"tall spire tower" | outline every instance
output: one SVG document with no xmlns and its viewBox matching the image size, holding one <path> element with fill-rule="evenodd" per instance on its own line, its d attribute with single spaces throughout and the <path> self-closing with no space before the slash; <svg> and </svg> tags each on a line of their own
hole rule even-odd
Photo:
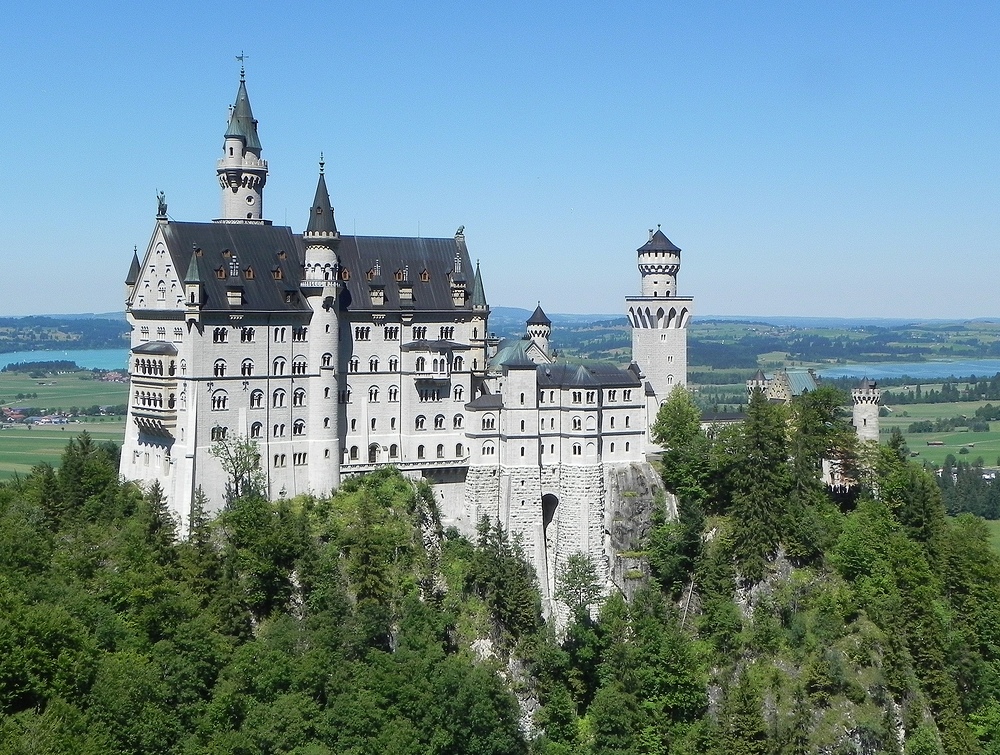
<svg viewBox="0 0 1000 755">
<path fill-rule="evenodd" d="M 680 250 L 658 229 L 650 230 L 649 241 L 638 249 L 638 266 L 641 277 L 641 295 L 625 299 L 632 331 L 632 357 L 646 379 L 647 428 L 651 429 L 660 405 L 664 402 L 675 385 L 687 383 L 687 330 L 693 307 L 693 298 L 678 296 L 677 277 L 680 266 Z"/>
<path fill-rule="evenodd" d="M 217 173 L 221 189 L 221 216 L 215 222 L 264 224 L 270 222 L 263 220 L 263 190 L 267 176 L 267 162 L 261 159 L 261 145 L 257 131 L 257 122 L 253 116 L 245 82 L 245 71 L 241 65 L 240 82 L 235 102 L 231 108 L 229 124 L 224 137 L 223 157 L 217 162 Z"/>
</svg>

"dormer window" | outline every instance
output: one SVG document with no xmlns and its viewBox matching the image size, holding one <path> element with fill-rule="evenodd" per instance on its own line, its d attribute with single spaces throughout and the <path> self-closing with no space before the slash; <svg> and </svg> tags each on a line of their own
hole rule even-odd
<svg viewBox="0 0 1000 755">
<path fill-rule="evenodd" d="M 277 254 L 278 259 L 283 261 L 287 259 L 287 255 L 285 251 L 283 250 L 279 250 Z"/>
<path fill-rule="evenodd" d="M 374 268 L 373 268 L 366 272 L 366 278 L 368 281 L 372 281 L 375 277 L 375 273 Z"/>
<path fill-rule="evenodd" d="M 430 280 L 430 276 L 429 272 L 425 269 L 420 273 L 420 280 L 423 282 L 427 282 Z"/>
<path fill-rule="evenodd" d="M 220 268 L 216 269 L 216 277 L 221 280 L 225 280 L 227 278 L 226 271 L 224 266 L 220 266 Z"/>
<path fill-rule="evenodd" d="M 341 269 L 341 279 L 344 281 L 350 281 L 350 272 L 348 268 L 345 267 Z"/>
<path fill-rule="evenodd" d="M 283 272 L 281 268 L 276 266 L 272 270 L 272 276 L 274 280 L 283 280 Z"/>
<path fill-rule="evenodd" d="M 223 249 L 222 254 L 223 258 L 228 259 L 232 258 L 232 252 L 228 249 Z"/>
<path fill-rule="evenodd" d="M 405 279 L 405 274 L 403 269 L 400 269 L 395 272 L 394 277 L 395 281 L 399 282 L 403 282 Z"/>
<path fill-rule="evenodd" d="M 256 277 L 252 267 L 247 267 L 244 272 L 244 278 L 248 280 L 252 280 Z"/>
</svg>

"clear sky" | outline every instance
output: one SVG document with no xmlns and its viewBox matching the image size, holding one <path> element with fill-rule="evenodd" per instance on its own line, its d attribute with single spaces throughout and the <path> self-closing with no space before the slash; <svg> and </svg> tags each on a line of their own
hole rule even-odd
<svg viewBox="0 0 1000 755">
<path fill-rule="evenodd" d="M 312 199 L 321 150 L 341 232 L 363 234 L 449 236 L 463 224 L 471 254 L 482 261 L 488 298 L 493 305 L 532 307 L 538 299 L 549 312 L 621 312 L 623 296 L 639 293 L 634 251 L 657 223 L 683 251 L 679 293 L 694 296 L 700 314 L 934 317 L 1000 316 L 997 292 L 1000 4 L 993 2 L 549 2 L 176 2 L 111 3 L 96 1 L 7 4 L 0 74 L 0 315 L 118 310 L 133 245 L 146 246 L 154 224 L 156 190 L 164 190 L 174 220 L 211 220 L 220 210 L 214 168 L 240 73 L 234 55 L 246 50 L 248 88 L 270 172 L 264 199 L 265 216 L 301 231 Z"/>
</svg>

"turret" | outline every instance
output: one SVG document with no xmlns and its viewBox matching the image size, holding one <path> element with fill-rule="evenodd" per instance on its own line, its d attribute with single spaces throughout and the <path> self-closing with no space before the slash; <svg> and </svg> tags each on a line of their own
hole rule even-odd
<svg viewBox="0 0 1000 755">
<path fill-rule="evenodd" d="M 184 279 L 185 293 L 185 320 L 190 323 L 200 324 L 201 318 L 201 309 L 203 302 L 203 289 L 198 264 L 198 260 L 201 255 L 201 249 L 195 248 L 192 253 L 187 272 Z"/>
<path fill-rule="evenodd" d="M 859 440 L 878 442 L 880 429 L 879 411 L 881 392 L 876 382 L 865 377 L 852 391 L 853 409 L 853 422 Z"/>
<path fill-rule="evenodd" d="M 651 232 L 648 242 L 638 249 L 638 267 L 642 277 L 642 296 L 655 298 L 677 296 L 677 275 L 680 265 L 680 250 L 663 233 L 658 226 L 655 232 Z"/>
<path fill-rule="evenodd" d="M 126 306 L 130 305 L 133 297 L 135 286 L 137 284 L 140 272 L 140 266 L 137 254 L 137 248 L 134 248 L 133 257 L 125 283 L 125 296 Z"/>
<path fill-rule="evenodd" d="M 241 68 L 240 82 L 235 103 L 231 108 L 229 124 L 224 137 L 223 156 L 217 163 L 217 173 L 222 193 L 221 205 L 222 215 L 216 222 L 264 223 L 262 202 L 263 190 L 267 177 L 267 162 L 261 159 L 261 145 L 257 131 L 257 122 L 253 117 L 245 82 L 245 71 Z"/>
<path fill-rule="evenodd" d="M 486 298 L 479 262 L 477 261 L 474 276 L 471 295 L 469 300 L 472 310 L 471 327 L 472 325 L 473 370 L 485 370 L 488 362 L 487 348 L 488 344 L 488 327 L 489 307 Z"/>
<path fill-rule="evenodd" d="M 539 303 L 535 310 L 526 322 L 526 332 L 528 336 L 543 352 L 547 357 L 549 353 L 549 341 L 551 333 L 551 320 L 546 316 Z"/>
</svg>

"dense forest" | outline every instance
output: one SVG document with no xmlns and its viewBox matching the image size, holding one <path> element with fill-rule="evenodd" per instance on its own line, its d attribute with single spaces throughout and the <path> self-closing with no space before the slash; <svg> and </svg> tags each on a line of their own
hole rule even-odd
<svg viewBox="0 0 1000 755">
<path fill-rule="evenodd" d="M 620 755 L 1000 752 L 1000 565 L 982 521 L 968 514 L 949 519 L 935 478 L 908 462 L 898 440 L 883 448 L 859 446 L 840 414 L 844 396 L 827 386 L 782 407 L 753 396 L 743 423 L 706 436 L 690 394 L 677 389 L 657 420 L 665 484 L 677 496 L 679 519 L 657 512 L 644 556 L 652 574 L 631 601 L 602 589 L 594 563 L 579 554 L 560 567 L 556 595 L 569 619 L 558 633 L 543 619 L 536 579 L 517 542 L 484 520 L 472 541 L 440 526 L 431 489 L 409 482 L 391 468 L 345 482 L 333 496 L 267 501 L 255 493 L 253 469 L 236 478 L 221 514 L 209 518 L 202 495 L 182 539 L 156 486 L 144 491 L 118 479 L 116 450 L 82 436 L 70 443 L 57 470 L 44 465 L 0 486 L 0 749 L 13 753 L 307 753 Z M 824 459 L 837 459 L 841 484 L 833 490 L 821 478 Z"/>
</svg>

